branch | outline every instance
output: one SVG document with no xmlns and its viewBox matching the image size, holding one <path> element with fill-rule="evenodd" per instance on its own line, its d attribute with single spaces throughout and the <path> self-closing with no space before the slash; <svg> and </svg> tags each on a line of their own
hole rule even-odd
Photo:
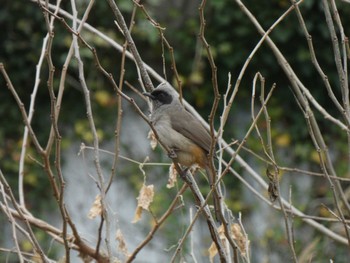
<svg viewBox="0 0 350 263">
<path fill-rule="evenodd" d="M 123 16 L 118 7 L 114 1 L 115 0 L 107 0 L 115 16 L 119 26 L 123 32 L 126 39 L 128 43 L 128 45 L 134 58 L 136 64 L 139 69 L 147 91 L 150 91 L 154 89 L 154 87 L 142 60 L 140 55 L 139 54 L 135 44 L 132 38 L 129 30 L 127 25 L 126 24 Z"/>
</svg>

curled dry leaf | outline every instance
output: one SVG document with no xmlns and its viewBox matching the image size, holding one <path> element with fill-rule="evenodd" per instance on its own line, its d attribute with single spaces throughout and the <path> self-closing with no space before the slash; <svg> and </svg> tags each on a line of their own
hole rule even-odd
<svg viewBox="0 0 350 263">
<path fill-rule="evenodd" d="M 273 202 L 278 198 L 279 194 L 278 195 L 277 180 L 277 176 L 279 175 L 276 175 L 275 171 L 271 172 L 269 168 L 267 168 L 266 173 L 267 176 L 269 180 L 268 193 L 269 197 L 271 202 Z M 277 171 L 278 173 L 278 170 Z"/>
<path fill-rule="evenodd" d="M 214 242 L 212 242 L 208 250 L 209 255 L 209 259 L 210 263 L 211 263 L 215 262 L 213 260 L 216 254 L 217 254 L 217 250 L 216 246 Z"/>
<path fill-rule="evenodd" d="M 142 213 L 142 208 L 139 206 L 138 205 L 135 211 L 134 219 L 133 219 L 132 223 L 136 223 L 141 219 Z"/>
<path fill-rule="evenodd" d="M 217 248 L 214 242 L 212 242 L 211 245 L 208 250 L 209 255 L 209 259 L 211 263 L 214 262 L 213 260 L 216 254 L 218 253 Z M 218 229 L 219 236 L 222 243 L 226 240 L 224 229 L 223 225 L 221 225 Z"/>
<path fill-rule="evenodd" d="M 231 225 L 231 232 L 234 239 L 236 240 L 238 248 L 239 248 L 242 256 L 246 256 L 247 252 L 247 248 L 249 244 L 249 240 L 248 240 L 246 235 L 243 232 L 240 225 L 236 223 L 235 223 Z"/>
<path fill-rule="evenodd" d="M 102 210 L 101 195 L 97 195 L 93 204 L 88 214 L 88 218 L 90 219 L 94 219 L 97 215 L 98 216 L 102 214 Z"/>
<path fill-rule="evenodd" d="M 166 185 L 167 189 L 168 187 L 169 189 L 174 187 L 176 182 L 177 182 L 177 172 L 174 164 L 172 163 L 169 168 L 169 173 L 168 184 Z"/>
<path fill-rule="evenodd" d="M 116 239 L 118 242 L 118 250 L 122 252 L 122 253 L 125 257 L 129 257 L 129 255 L 126 244 L 125 240 L 122 233 L 120 229 L 118 229 L 116 233 Z"/>
<path fill-rule="evenodd" d="M 236 223 L 235 223 L 231 225 L 230 234 L 234 240 L 236 240 L 237 245 L 242 256 L 245 257 L 247 253 L 247 248 L 249 244 L 249 241 L 245 235 L 244 235 L 240 225 Z M 214 242 L 212 242 L 212 243 L 208 250 L 210 263 L 211 262 L 213 262 L 213 259 L 218 252 L 216 246 Z M 223 225 L 221 225 L 218 229 L 219 236 L 222 243 L 226 242 L 226 238 Z"/>
<path fill-rule="evenodd" d="M 143 185 L 139 193 L 139 196 L 137 197 L 138 203 L 135 213 L 134 219 L 133 219 L 132 223 L 136 223 L 137 222 L 141 219 L 142 211 L 143 209 L 149 211 L 149 207 L 152 202 L 153 202 L 154 192 L 154 186 L 152 185 L 147 185 L 149 186 Z"/>
<path fill-rule="evenodd" d="M 150 139 L 150 144 L 153 151 L 155 149 L 157 145 L 157 141 L 156 137 L 151 129 L 148 134 L 148 137 L 146 138 Z"/>
</svg>

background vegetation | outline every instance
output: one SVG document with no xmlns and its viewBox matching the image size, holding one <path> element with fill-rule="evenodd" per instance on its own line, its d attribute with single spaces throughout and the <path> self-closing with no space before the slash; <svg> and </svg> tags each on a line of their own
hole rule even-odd
<svg viewBox="0 0 350 263">
<path fill-rule="evenodd" d="M 277 57 L 265 41 L 254 55 L 239 85 L 239 91 L 229 116 L 224 138 L 228 142 L 237 140 L 233 146 L 236 150 L 253 122 L 250 116 L 253 80 L 258 71 L 265 79 L 265 96 L 276 85 L 268 104 L 268 111 L 272 125 L 261 116 L 257 122 L 258 130 L 248 137 L 239 155 L 269 184 L 265 169 L 275 169 L 268 161 L 265 150 L 272 146 L 280 173 L 281 195 L 288 200 L 291 190 L 293 204 L 307 215 L 318 218 L 318 222 L 349 241 L 347 234 L 349 212 L 346 203 L 335 201 L 333 187 L 322 174 L 330 169 L 324 167 L 323 150 L 315 147 L 308 123 L 289 77 L 282 69 Z M 144 62 L 175 86 L 181 81 L 184 98 L 206 119 L 210 113 L 214 99 L 212 79 L 212 67 L 206 50 L 199 36 L 201 24 L 198 1 L 145 1 L 143 8 L 128 0 L 116 2 L 127 23 L 133 21 L 132 36 Z M 277 255 L 277 261 L 291 258 L 295 261 L 306 262 L 324 262 L 325 258 L 339 262 L 347 262 L 349 247 L 308 226 L 296 214 L 294 218 L 268 207 L 278 219 L 274 221 L 278 226 L 258 235 L 259 224 L 268 221 L 268 217 L 258 218 L 254 212 L 265 205 L 259 203 L 235 176 L 226 176 L 224 180 L 226 191 L 225 201 L 236 219 L 241 212 L 246 220 L 243 224 L 250 240 L 252 262 L 273 262 L 273 255 Z M 36 1 L 20 1 L 0 0 L 0 37 L 1 41 L 0 58 L 15 89 L 28 111 L 43 40 L 48 31 L 45 16 L 49 14 L 44 4 Z M 216 65 L 218 89 L 221 96 L 226 92 L 230 75 L 234 86 L 245 62 L 262 37 L 237 1 L 217 0 L 205 3 L 205 37 Z M 326 112 L 349 128 L 345 113 L 340 112 L 326 89 L 324 80 L 315 67 L 305 34 L 296 13 L 293 9 L 269 35 L 312 96 Z M 340 48 L 344 66 L 349 60 L 349 42 L 342 43 L 341 27 L 336 26 L 337 40 L 332 39 L 325 13 L 325 3 L 336 6 L 345 34 L 349 35 L 350 9 L 349 1 L 331 1 L 303 0 L 298 5 L 308 31 L 311 36 L 318 63 L 327 77 L 335 96 L 345 108 L 349 98 L 344 96 L 334 53 L 334 41 L 347 47 L 345 54 Z M 52 84 L 48 83 L 51 68 L 45 59 L 40 72 L 40 81 L 35 106 L 35 115 L 31 125 L 40 143 L 45 146 L 50 135 L 52 118 L 51 107 L 53 102 L 47 87 L 51 85 L 56 97 L 61 83 L 60 79 L 68 51 L 73 41 L 72 32 L 56 17 L 51 52 L 54 71 Z M 85 79 L 90 92 L 93 115 L 100 143 L 118 141 L 114 134 L 119 116 L 120 98 L 108 79 L 97 69 L 93 54 L 80 38 L 80 55 L 84 65 Z M 21 113 L 7 85 L 5 78 L 0 78 L 0 168 L 14 195 L 18 199 L 18 174 L 24 127 Z M 86 112 L 84 92 L 79 79 L 79 61 L 72 59 L 69 65 L 64 94 L 58 125 L 62 138 L 60 142 L 63 151 L 76 142 L 93 146 L 94 138 Z M 59 206 L 54 199 L 47 173 L 39 161 L 41 157 L 30 139 L 25 161 L 24 184 L 27 209 L 39 217 L 49 208 L 55 210 L 60 217 Z M 335 175 L 344 179 L 334 181 L 340 183 L 347 201 L 349 197 L 349 130 L 342 129 L 329 120 L 325 114 L 311 106 L 330 155 Z M 98 35 L 83 29 L 81 35 L 82 39 L 95 48 L 101 65 L 118 83 L 121 77 L 121 68 L 125 69 L 124 80 L 141 91 L 134 61 L 128 59 L 121 63 L 124 53 L 115 49 Z M 292 7 L 294 1 L 283 0 L 263 1 L 245 0 L 244 4 L 266 31 L 288 9 Z M 115 18 L 107 1 L 96 1 L 86 22 L 121 45 L 126 40 L 114 22 Z M 174 198 L 164 186 L 155 196 L 152 211 L 159 216 L 166 210 Z M 137 190 L 143 185 L 143 178 L 137 175 L 138 167 L 130 165 L 115 173 L 136 175 L 128 176 L 128 185 Z M 146 113 L 145 103 L 124 83 L 125 94 L 132 96 Z M 31 244 L 26 248 L 27 238 L 20 238 L 19 243 L 22 249 L 34 257 L 37 253 Z M 40 244 L 45 247 L 45 241 L 51 240 L 43 229 L 37 229 L 35 233 Z M 77 1 L 78 17 L 82 17 L 90 1 Z M 144 10 L 160 25 L 166 41 L 162 40 L 159 30 L 147 19 Z M 12 261 L 20 260 L 5 248 L 0 253 L 0 260 L 10 257 Z M 234 162 L 233 167 L 241 176 L 247 175 L 244 167 Z M 62 1 L 60 8 L 72 13 L 71 1 Z M 167 42 L 172 46 L 178 75 L 173 69 L 172 53 L 167 50 Z M 120 140 L 120 149 L 133 158 L 127 144 Z M 256 112 L 262 107 L 259 102 L 260 88 L 256 90 Z M 174 244 L 179 237 L 169 231 L 166 236 Z M 53 170 L 57 156 L 53 150 L 49 158 Z M 61 257 L 60 252 L 54 251 L 47 257 L 56 260 Z M 1 222 L 6 222 L 9 217 L 2 206 Z M 261 141 L 258 131 L 264 139 L 271 135 L 272 145 Z M 158 160 L 167 161 L 167 157 L 158 149 Z M 219 129 L 220 119 L 219 114 L 214 119 L 215 128 Z M 266 189 L 255 187 L 263 196 L 268 197 Z M 175 224 L 177 217 L 173 214 L 169 219 L 169 225 Z M 202 182 L 204 195 L 209 192 L 208 186 Z M 219 102 L 218 113 L 225 109 L 225 105 Z M 58 13 L 71 26 L 73 21 Z M 249 261 L 249 257 L 240 254 L 240 260 Z M 286 236 L 288 232 L 293 233 L 293 242 Z M 0 243 L 4 242 L 9 236 L 1 236 Z M 305 181 L 310 188 L 302 189 Z M 0 204 L 6 204 L 4 194 Z M 226 153 L 224 158 L 230 160 L 230 154 Z M 191 200 L 192 196 L 187 192 L 186 198 Z M 284 226 L 284 218 L 291 224 Z M 61 156 L 64 167 L 66 156 Z M 345 65 L 345 76 L 349 76 Z M 157 81 L 153 75 L 155 86 Z"/>
</svg>

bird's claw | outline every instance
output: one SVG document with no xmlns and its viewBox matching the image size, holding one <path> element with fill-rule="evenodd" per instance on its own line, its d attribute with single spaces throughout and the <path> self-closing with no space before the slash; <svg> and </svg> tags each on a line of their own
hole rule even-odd
<svg viewBox="0 0 350 263">
<path fill-rule="evenodd" d="M 170 149 L 169 153 L 168 154 L 169 158 L 174 159 L 178 158 L 177 157 L 177 155 L 175 151 L 173 150 L 175 149 Z"/>
</svg>

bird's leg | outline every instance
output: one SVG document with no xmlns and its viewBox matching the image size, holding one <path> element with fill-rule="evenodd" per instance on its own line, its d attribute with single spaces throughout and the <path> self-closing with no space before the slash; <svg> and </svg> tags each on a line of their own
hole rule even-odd
<svg viewBox="0 0 350 263">
<path fill-rule="evenodd" d="M 185 182 L 189 183 L 186 177 L 187 173 L 188 172 L 190 168 L 188 167 L 187 167 L 184 169 L 180 167 L 181 173 L 180 172 L 180 176 Z"/>
<path fill-rule="evenodd" d="M 189 167 L 188 167 L 184 168 L 186 169 L 182 169 L 182 172 L 185 176 L 187 173 L 190 169 Z"/>
<path fill-rule="evenodd" d="M 168 153 L 169 158 L 173 159 L 177 159 L 177 155 L 175 151 L 175 149 L 171 148 Z"/>
</svg>

